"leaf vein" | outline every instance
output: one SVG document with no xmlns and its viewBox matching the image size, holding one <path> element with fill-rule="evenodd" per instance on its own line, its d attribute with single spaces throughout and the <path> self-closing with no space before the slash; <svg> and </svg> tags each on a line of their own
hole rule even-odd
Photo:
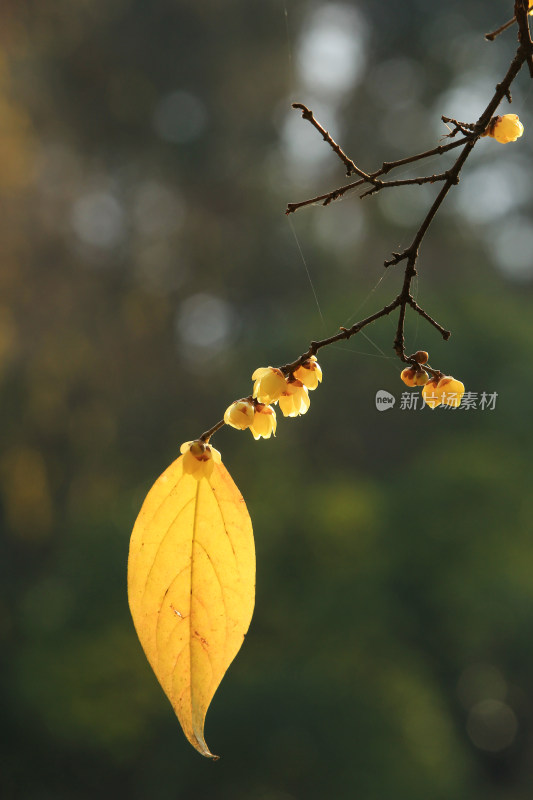
<svg viewBox="0 0 533 800">
<path fill-rule="evenodd" d="M 143 603 L 150 578 L 154 568 L 159 553 L 170 532 L 185 509 L 192 503 L 195 498 L 190 498 L 180 510 L 174 518 L 161 540 L 154 555 L 152 563 L 145 580 L 145 586 L 141 602 Z"/>
</svg>

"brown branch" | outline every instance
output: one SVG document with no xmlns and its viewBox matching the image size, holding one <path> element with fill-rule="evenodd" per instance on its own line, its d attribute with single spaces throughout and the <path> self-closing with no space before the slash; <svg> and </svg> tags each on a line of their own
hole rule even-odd
<svg viewBox="0 0 533 800">
<path fill-rule="evenodd" d="M 377 312 L 347 328 L 341 327 L 340 332 L 332 336 L 319 341 L 312 341 L 306 351 L 294 361 L 279 368 L 286 375 L 288 375 L 300 366 L 306 360 L 317 353 L 322 348 L 342 340 L 346 340 L 357 334 L 364 328 L 378 319 L 391 313 L 399 304 L 401 298 L 397 297 L 390 303 Z"/>
<path fill-rule="evenodd" d="M 418 154 L 391 162 L 383 162 L 382 166 L 374 172 L 370 173 L 368 177 L 372 179 L 370 183 L 377 184 L 374 180 L 396 168 L 436 155 L 440 155 L 465 143 L 469 139 L 465 137 L 461 139 L 445 145 L 440 145 L 436 147 Z M 321 202 L 323 205 L 327 205 L 343 196 L 346 193 L 362 185 L 366 182 L 362 177 L 359 180 L 333 190 L 327 193 L 302 201 L 294 203 L 288 203 L 285 213 L 287 215 L 294 212 L 303 207 Z"/>
<path fill-rule="evenodd" d="M 459 123 L 455 120 L 449 119 L 456 127 L 453 135 L 459 130 L 466 134 L 464 138 L 417 155 L 391 162 L 383 162 L 382 167 L 374 173 L 368 174 L 357 168 L 314 117 L 311 111 L 301 104 L 294 104 L 322 135 L 348 169 L 361 176 L 359 180 L 328 193 L 299 203 L 288 204 L 286 212 L 288 214 L 305 205 L 321 201 L 325 205 L 356 187 L 368 182 L 373 186 L 362 195 L 371 194 L 385 187 L 445 180 L 443 185 L 423 220 L 410 245 L 400 253 L 392 253 L 393 258 L 385 262 L 385 266 L 391 266 L 405 260 L 406 264 L 401 291 L 394 300 L 381 309 L 348 328 L 341 327 L 340 332 L 319 341 L 312 341 L 306 351 L 294 361 L 279 368 L 287 377 L 307 359 L 316 354 L 322 348 L 355 335 L 368 325 L 398 309 L 399 313 L 393 347 L 402 362 L 416 364 L 415 356 L 405 356 L 405 319 L 408 306 L 439 331 L 445 341 L 452 335 L 418 305 L 411 294 L 411 284 L 417 273 L 417 263 L 421 244 L 433 220 L 451 188 L 458 183 L 461 170 L 473 149 L 486 130 L 498 106 L 505 97 L 510 98 L 510 87 L 525 61 L 532 70 L 533 45 L 530 36 L 527 15 L 526 0 L 515 0 L 515 12 L 519 25 L 519 46 L 503 80 L 496 87 L 492 98 L 475 124 Z M 395 181 L 380 181 L 379 176 L 399 166 L 417 161 L 435 154 L 441 154 L 459 146 L 463 147 L 453 166 L 443 174 Z M 201 439 L 206 442 L 226 423 L 222 420 L 201 435 Z M 435 376 L 441 376 L 440 372 L 424 365 L 428 372 Z"/>
<path fill-rule="evenodd" d="M 519 30 L 518 37 L 520 43 L 527 55 L 527 61 L 530 75 L 533 79 L 533 44 L 531 39 L 531 35 L 529 27 L 528 16 L 529 5 L 528 0 L 515 0 L 515 17 L 517 21 Z"/>
<path fill-rule="evenodd" d="M 395 253 L 390 261 L 385 262 L 385 266 L 396 264 L 403 260 L 407 260 L 399 306 L 400 310 L 397 329 L 393 347 L 398 356 L 402 361 L 406 361 L 404 331 L 406 310 L 407 304 L 411 305 L 412 296 L 410 291 L 412 280 L 417 273 L 416 268 L 420 245 L 430 225 L 451 187 L 459 182 L 460 171 L 481 135 L 485 131 L 494 112 L 507 93 L 512 82 L 520 70 L 527 57 L 527 50 L 521 43 L 502 82 L 496 86 L 495 94 L 478 120 L 473 127 L 474 136 L 468 140 L 452 168 L 448 172 L 447 179 L 421 224 L 410 246 L 401 253 Z"/>
<path fill-rule="evenodd" d="M 407 179 L 387 181 L 381 181 L 369 189 L 360 196 L 362 198 L 373 195 L 382 189 L 410 185 L 421 185 L 427 183 L 433 183 L 445 180 L 448 176 L 448 172 L 437 174 L 429 176 L 425 176 Z"/>
<path fill-rule="evenodd" d="M 359 179 L 359 180 L 338 188 L 328 193 L 303 201 L 296 203 L 288 203 L 285 213 L 287 215 L 294 212 L 300 208 L 323 201 L 323 205 L 327 205 L 340 197 L 348 191 L 364 184 L 365 183 L 364 179 Z"/>
<path fill-rule="evenodd" d="M 448 117 L 444 115 L 440 117 L 445 124 L 451 123 L 455 126 L 453 131 L 448 136 L 453 137 L 459 132 L 463 133 L 466 137 L 471 136 L 474 129 L 474 124 L 461 122 L 453 118 Z"/>
<path fill-rule="evenodd" d="M 211 428 L 206 431 L 199 438 L 200 440 L 207 443 L 214 434 L 219 430 L 226 424 L 223 418 L 218 422 Z"/>
<path fill-rule="evenodd" d="M 502 25 L 493 31 L 485 35 L 485 40 L 492 41 L 498 36 L 514 24 L 517 20 L 516 7 L 515 8 L 515 14 L 512 18 Z M 518 20 L 524 30 L 526 26 L 529 30 L 529 27 L 527 21 L 527 16 L 529 12 L 529 5 L 527 1 L 523 5 L 522 3 L 521 10 L 525 11 L 525 25 L 524 22 L 524 15 L 522 15 L 522 24 L 518 18 Z"/>
<path fill-rule="evenodd" d="M 293 213 L 300 208 L 320 202 L 325 206 L 338 199 L 348 192 L 368 182 L 375 186 L 379 185 L 379 177 L 398 167 L 435 155 L 440 155 L 454 148 L 472 141 L 477 141 L 477 137 L 486 129 L 492 116 L 504 97 L 511 101 L 510 87 L 525 60 L 529 63 L 532 58 L 533 50 L 526 13 L 522 8 L 527 32 L 523 33 L 518 50 L 504 79 L 496 86 L 493 98 L 477 122 L 473 124 L 460 122 L 452 118 L 442 117 L 443 121 L 453 123 L 457 128 L 449 136 L 454 136 L 459 130 L 466 135 L 461 139 L 409 157 L 390 162 L 383 162 L 382 167 L 374 172 L 368 174 L 359 169 L 348 157 L 303 104 L 292 104 L 296 108 L 303 109 L 302 115 L 309 120 L 340 157 L 347 169 L 351 169 L 361 176 L 359 180 L 335 189 L 328 193 L 295 203 L 288 203 L 285 214 Z M 399 261 L 393 260 L 385 263 L 386 267 Z M 518 5 L 523 0 L 514 0 Z"/>
<path fill-rule="evenodd" d="M 384 162 L 380 170 L 373 175 L 379 175 L 388 173 L 391 169 L 411 163 L 435 155 L 441 155 L 446 152 L 463 144 L 467 141 L 467 137 L 444 145 L 440 145 L 434 148 L 415 155 L 391 162 Z"/>
<path fill-rule="evenodd" d="M 503 80 L 496 85 L 495 94 L 478 120 L 475 125 L 476 132 L 480 134 L 485 131 L 491 119 L 504 97 L 507 97 L 510 91 L 510 87 L 520 70 L 527 57 L 527 53 L 522 45 L 520 45 L 515 55 Z"/>
<path fill-rule="evenodd" d="M 409 296 L 408 300 L 408 304 L 419 314 L 427 321 L 437 329 L 441 334 L 444 340 L 448 340 L 451 335 L 451 331 L 444 328 L 423 309 L 418 305 L 412 296 Z"/>
<path fill-rule="evenodd" d="M 485 35 L 485 39 L 489 41 L 493 41 L 496 37 L 502 33 L 510 27 L 516 22 L 516 17 L 514 17 L 508 21 L 495 30 Z"/>
<path fill-rule="evenodd" d="M 357 174 L 366 181 L 372 181 L 372 178 L 356 166 L 354 162 L 346 155 L 337 143 L 333 140 L 328 131 L 325 130 L 316 119 L 311 110 L 301 103 L 293 103 L 292 107 L 302 111 L 302 117 L 311 123 L 321 134 L 323 138 L 342 161 L 346 168 L 346 173 L 348 177 L 353 173 Z"/>
<path fill-rule="evenodd" d="M 279 368 L 287 377 L 309 358 L 317 353 L 322 348 L 342 340 L 346 340 L 357 334 L 365 327 L 380 318 L 389 314 L 399 305 L 400 300 L 398 296 L 396 299 L 377 312 L 347 328 L 341 327 L 340 332 L 332 336 L 319 341 L 312 341 L 307 350 L 294 361 Z M 211 437 L 227 423 L 222 419 L 200 436 L 199 439 L 207 443 Z"/>
</svg>

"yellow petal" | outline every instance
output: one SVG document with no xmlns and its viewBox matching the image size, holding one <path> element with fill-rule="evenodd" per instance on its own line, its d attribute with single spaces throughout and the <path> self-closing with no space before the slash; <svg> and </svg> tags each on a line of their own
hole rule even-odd
<svg viewBox="0 0 533 800">
<path fill-rule="evenodd" d="M 253 421 L 254 417 L 254 407 L 252 403 L 246 400 L 240 400 L 232 403 L 226 410 L 224 417 L 225 423 L 237 429 L 242 430 L 248 428 Z"/>
<path fill-rule="evenodd" d="M 260 403 L 269 404 L 277 401 L 279 397 L 285 389 L 286 385 L 286 379 L 282 372 L 277 368 L 268 367 L 261 370 L 256 370 L 253 375 L 259 375 L 255 382 L 253 389 L 253 397 L 259 400 Z"/>
<path fill-rule="evenodd" d="M 435 379 L 430 379 L 424 386 L 422 390 L 422 395 L 425 402 L 432 410 L 441 405 L 442 401 L 442 395 L 437 388 L 438 383 L 439 381 Z"/>
<path fill-rule="evenodd" d="M 310 390 L 314 390 L 322 380 L 322 371 L 317 361 L 315 356 L 312 356 L 293 372 L 294 377 Z"/>
<path fill-rule="evenodd" d="M 186 451 L 183 455 L 183 468 L 185 473 L 190 474 L 196 474 L 199 470 L 201 466 L 200 463 L 190 451 Z"/>
<path fill-rule="evenodd" d="M 252 380 L 258 380 L 263 377 L 269 372 L 271 368 L 269 367 L 267 368 L 258 368 L 253 372 L 252 376 Z"/>
<path fill-rule="evenodd" d="M 213 458 L 210 456 L 207 458 L 199 460 L 199 468 L 196 474 L 196 478 L 210 478 L 214 470 L 215 462 Z"/>
<path fill-rule="evenodd" d="M 217 450 L 200 439 L 181 444 L 180 451 L 184 457 L 183 468 L 186 473 L 194 476 L 198 480 L 204 477 L 209 477 L 213 470 L 213 457 L 219 464 L 221 460 L 220 454 Z"/>
<path fill-rule="evenodd" d="M 285 417 L 298 415 L 295 410 L 294 403 L 294 399 L 293 395 L 289 393 L 285 393 L 279 397 L 279 407 Z"/>
<path fill-rule="evenodd" d="M 490 130 L 489 134 L 500 143 L 509 143 L 514 141 L 523 135 L 524 129 L 523 125 L 516 114 L 509 114 L 497 117 Z"/>
<path fill-rule="evenodd" d="M 298 412 L 300 415 L 306 413 L 310 406 L 310 398 L 307 390 L 304 386 L 300 391 L 297 396 L 299 404 L 299 410 Z"/>
<path fill-rule="evenodd" d="M 465 391 L 465 387 L 463 383 L 455 379 L 451 376 L 444 376 L 440 381 L 438 385 L 438 391 L 442 393 L 442 403 L 452 407 L 459 407 L 460 404 Z"/>
<path fill-rule="evenodd" d="M 269 406 L 263 405 L 257 405 L 253 424 L 249 427 L 256 441 L 260 438 L 269 438 L 273 433 L 275 436 L 276 426 L 276 415 L 274 409 Z"/>
<path fill-rule="evenodd" d="M 221 453 L 215 448 L 211 445 L 209 445 L 209 450 L 210 450 L 213 461 L 217 464 L 221 464 Z"/>
<path fill-rule="evenodd" d="M 214 757 L 205 743 L 204 728 L 205 715 L 220 681 L 240 648 L 253 613 L 255 586 L 255 555 L 251 522 L 243 499 L 225 467 L 209 459 L 214 468 L 209 479 L 197 480 L 183 471 L 185 456 L 181 456 L 161 475 L 149 492 L 136 521 L 131 538 L 128 567 L 128 591 L 130 608 L 137 633 L 145 653 L 180 722 L 187 739 L 203 756 Z"/>
</svg>

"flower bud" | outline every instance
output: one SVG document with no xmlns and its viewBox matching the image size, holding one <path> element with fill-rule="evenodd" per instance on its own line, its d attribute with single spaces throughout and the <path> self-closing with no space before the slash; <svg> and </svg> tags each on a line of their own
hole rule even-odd
<svg viewBox="0 0 533 800">
<path fill-rule="evenodd" d="M 429 357 L 428 353 L 425 351 L 417 351 L 414 355 L 414 359 L 420 364 L 424 364 L 428 362 Z"/>
<path fill-rule="evenodd" d="M 239 400 L 232 403 L 227 409 L 224 415 L 224 422 L 229 425 L 239 430 L 243 430 L 249 427 L 253 423 L 254 417 L 254 404 L 248 400 Z"/>
<path fill-rule="evenodd" d="M 317 389 L 318 383 L 322 381 L 322 371 L 320 366 L 317 361 L 316 356 L 313 355 L 302 363 L 293 373 L 294 377 L 302 383 L 309 390 Z"/>
<path fill-rule="evenodd" d="M 279 399 L 279 406 L 284 416 L 294 417 L 306 413 L 310 405 L 310 401 L 307 388 L 298 380 L 287 382 L 285 390 Z"/>
<path fill-rule="evenodd" d="M 428 374 L 418 366 L 404 368 L 400 376 L 403 382 L 409 387 L 422 386 L 426 384 L 429 378 Z"/>
<path fill-rule="evenodd" d="M 516 114 L 507 114 L 502 116 L 498 116 L 492 119 L 486 135 L 490 136 L 500 143 L 507 143 L 515 141 L 523 134 L 524 128 Z"/>
<path fill-rule="evenodd" d="M 250 430 L 257 441 L 260 438 L 268 438 L 272 435 L 275 435 L 277 423 L 275 411 L 270 405 L 267 405 L 258 403 L 255 407 L 255 412 L 252 424 L 250 426 Z"/>
<path fill-rule="evenodd" d="M 412 387 L 416 386 L 415 378 L 416 372 L 416 367 L 407 367 L 402 371 L 400 376 L 402 381 L 408 386 Z"/>
<path fill-rule="evenodd" d="M 191 475 L 198 480 L 204 477 L 208 478 L 213 471 L 215 463 L 221 463 L 221 456 L 218 450 L 200 440 L 196 440 L 182 443 L 180 450 L 183 456 L 183 473 Z"/>
<path fill-rule="evenodd" d="M 423 386 L 429 381 L 429 375 L 424 369 L 420 369 L 415 372 L 414 380 L 416 386 Z"/>
<path fill-rule="evenodd" d="M 260 403 L 267 404 L 276 402 L 286 387 L 287 383 L 282 371 L 276 368 L 269 367 L 267 368 L 259 368 L 254 371 L 251 379 L 255 381 L 253 389 L 253 397 L 257 399 Z"/>
</svg>

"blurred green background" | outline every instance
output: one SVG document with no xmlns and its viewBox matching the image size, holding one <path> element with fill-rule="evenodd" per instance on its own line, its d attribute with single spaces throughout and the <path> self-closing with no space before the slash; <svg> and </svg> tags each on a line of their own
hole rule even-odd
<svg viewBox="0 0 533 800">
<path fill-rule="evenodd" d="M 490 46 L 481 35 L 512 16 L 510 0 L 349 2 L 169 0 L 3 0 L 0 13 L 0 394 L 2 429 L 0 461 L 0 628 L 2 704 L 1 795 L 32 800 L 126 796 L 135 800 L 289 800 L 356 797 L 368 800 L 526 800 L 532 796 L 533 762 L 532 318 L 533 256 L 533 91 L 525 70 L 513 88 L 513 105 L 527 131 L 515 145 L 481 141 L 423 245 L 416 288 L 419 302 L 454 334 L 447 343 L 420 319 L 409 317 L 407 349 L 427 348 L 433 365 L 463 380 L 470 392 L 498 392 L 495 410 L 400 410 L 400 363 L 390 356 L 395 320 L 384 319 L 360 336 L 320 354 L 325 377 L 306 417 L 279 422 L 277 439 L 255 442 L 249 434 L 223 429 L 214 440 L 247 502 L 254 523 L 258 562 L 256 611 L 244 647 L 227 674 L 207 716 L 206 737 L 220 762 L 205 762 L 188 744 L 135 639 L 126 599 L 126 561 L 130 531 L 147 489 L 177 454 L 180 445 L 216 422 L 232 399 L 248 394 L 253 369 L 294 359 L 310 342 L 382 307 L 398 292 L 402 272 L 381 268 L 391 251 L 408 244 L 437 188 L 400 189 L 284 215 L 285 204 L 334 188 L 345 180 L 341 164 L 289 103 L 304 101 L 364 170 L 436 145 L 445 131 L 440 114 L 473 121 L 483 109 L 515 51 L 514 30 Z M 374 394 L 382 388 L 397 397 L 395 408 L 377 412 Z M 429 175 L 445 168 L 438 157 L 423 167 Z"/>
</svg>

